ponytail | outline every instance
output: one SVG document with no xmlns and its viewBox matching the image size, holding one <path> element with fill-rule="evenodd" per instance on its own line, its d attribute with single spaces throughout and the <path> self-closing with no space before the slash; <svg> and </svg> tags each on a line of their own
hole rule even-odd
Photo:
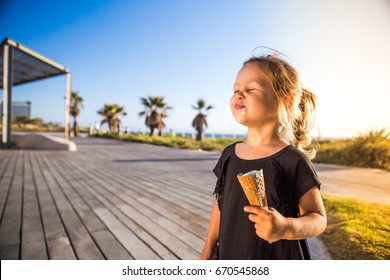
<svg viewBox="0 0 390 280">
<path fill-rule="evenodd" d="M 316 152 L 313 147 L 309 148 L 311 142 L 311 138 L 309 134 L 310 131 L 313 127 L 315 120 L 316 97 L 313 93 L 306 89 L 302 87 L 302 94 L 301 99 L 299 105 L 299 109 L 301 113 L 299 117 L 293 122 L 293 130 L 294 138 L 292 144 L 298 149 L 305 153 L 311 159 L 315 157 Z"/>
</svg>

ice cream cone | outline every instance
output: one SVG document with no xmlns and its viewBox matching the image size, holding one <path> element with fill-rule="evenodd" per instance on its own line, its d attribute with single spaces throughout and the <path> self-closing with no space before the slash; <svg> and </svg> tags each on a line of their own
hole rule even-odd
<svg viewBox="0 0 390 280">
<path fill-rule="evenodd" d="M 268 207 L 265 189 L 264 175 L 262 169 L 258 170 L 260 171 L 254 170 L 249 172 L 245 174 L 238 174 L 237 177 L 248 200 L 250 205 L 253 206 Z"/>
</svg>

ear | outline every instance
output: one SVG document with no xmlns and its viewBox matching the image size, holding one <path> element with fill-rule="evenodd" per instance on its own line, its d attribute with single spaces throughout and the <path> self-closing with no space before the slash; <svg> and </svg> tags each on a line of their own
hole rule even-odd
<svg viewBox="0 0 390 280">
<path fill-rule="evenodd" d="M 287 109 L 291 109 L 294 103 L 294 97 L 292 93 L 288 94 L 285 98 L 285 104 Z"/>
</svg>

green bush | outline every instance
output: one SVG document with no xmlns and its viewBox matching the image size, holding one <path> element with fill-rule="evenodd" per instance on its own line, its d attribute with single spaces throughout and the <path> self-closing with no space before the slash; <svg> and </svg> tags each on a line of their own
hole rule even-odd
<svg viewBox="0 0 390 280">
<path fill-rule="evenodd" d="M 200 142 L 195 140 L 190 137 L 176 136 L 151 136 L 144 134 L 123 134 L 119 135 L 114 133 L 98 133 L 93 136 L 114 139 L 118 139 L 128 141 L 158 145 L 167 146 L 176 148 L 187 149 L 200 149 L 210 151 L 217 151 L 221 152 L 226 146 L 243 139 L 221 138 L 207 138 Z"/>
<path fill-rule="evenodd" d="M 377 131 L 371 131 L 368 133 L 349 140 L 331 141 L 319 142 L 319 148 L 317 152 L 317 155 L 314 161 L 317 162 L 338 164 L 351 166 L 375 168 L 390 170 L 390 142 L 389 133 L 386 133 L 384 129 Z"/>
</svg>

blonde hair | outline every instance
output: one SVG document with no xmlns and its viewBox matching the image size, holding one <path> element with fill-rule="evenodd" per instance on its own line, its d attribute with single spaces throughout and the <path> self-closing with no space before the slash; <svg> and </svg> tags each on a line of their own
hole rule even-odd
<svg viewBox="0 0 390 280">
<path fill-rule="evenodd" d="M 267 55 L 269 56 L 253 57 L 243 63 L 245 64 L 254 63 L 268 78 L 278 102 L 279 114 L 280 133 L 295 147 L 303 152 L 310 158 L 314 158 L 316 152 L 314 147 L 309 147 L 311 140 L 309 133 L 313 126 L 315 120 L 316 96 L 308 90 L 302 87 L 299 75 L 296 69 L 288 63 L 275 55 Z"/>
</svg>

